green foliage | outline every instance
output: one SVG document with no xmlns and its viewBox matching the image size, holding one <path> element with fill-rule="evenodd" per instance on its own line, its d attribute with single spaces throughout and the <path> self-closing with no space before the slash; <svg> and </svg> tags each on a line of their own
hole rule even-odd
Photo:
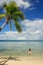
<svg viewBox="0 0 43 65">
<path fill-rule="evenodd" d="M 0 14 L 0 19 L 3 19 L 1 18 L 6 17 L 6 15 L 4 14 Z"/>
<path fill-rule="evenodd" d="M 19 16 L 17 17 L 23 20 L 25 19 L 23 13 L 20 11 L 18 12 L 13 13 L 17 16 Z"/>
<path fill-rule="evenodd" d="M 15 2 L 12 2 L 8 4 L 4 3 L 3 8 L 7 9 L 6 10 L 6 13 L 2 15 L 3 14 L 0 14 L 0 18 L 6 17 L 6 18 L 8 22 L 6 23 L 10 22 L 10 29 L 12 29 L 11 21 L 9 20 L 13 19 L 15 23 L 16 28 L 18 32 L 22 32 L 21 26 L 20 25 L 18 21 L 19 17 L 21 20 L 24 20 L 24 16 L 20 9 Z"/>
<path fill-rule="evenodd" d="M 18 21 L 15 21 L 15 25 L 18 32 L 22 32 L 21 26 L 20 25 Z"/>
<path fill-rule="evenodd" d="M 12 14 L 17 11 L 18 7 L 15 2 L 11 2 L 8 6 L 7 4 L 6 7 L 7 14 Z"/>
</svg>

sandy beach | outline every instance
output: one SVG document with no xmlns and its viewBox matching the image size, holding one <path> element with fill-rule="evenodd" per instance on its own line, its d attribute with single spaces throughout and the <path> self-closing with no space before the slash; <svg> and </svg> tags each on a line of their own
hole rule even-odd
<svg viewBox="0 0 43 65">
<path fill-rule="evenodd" d="M 4 64 L 11 65 L 43 65 L 43 57 L 30 57 L 26 56 L 28 57 L 24 56 L 19 56 L 21 57 L 16 58 L 16 60 L 10 60 Z M 0 61 L 6 60 L 4 59 L 0 59 Z M 0 65 L 3 64 L 2 62 Z"/>
</svg>

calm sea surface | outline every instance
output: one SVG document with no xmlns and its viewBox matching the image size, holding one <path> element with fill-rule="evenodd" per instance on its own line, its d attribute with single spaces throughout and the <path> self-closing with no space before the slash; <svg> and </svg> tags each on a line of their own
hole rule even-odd
<svg viewBox="0 0 43 65">
<path fill-rule="evenodd" d="M 33 49 L 32 50 L 32 56 L 43 56 L 43 41 L 31 41 L 33 40 L 29 41 L 17 41 L 16 40 L 14 41 L 15 40 L 11 41 L 3 40 L 5 41 L 1 40 L 0 41 L 0 55 L 25 55 L 29 56 L 28 51 L 29 48 Z"/>
</svg>

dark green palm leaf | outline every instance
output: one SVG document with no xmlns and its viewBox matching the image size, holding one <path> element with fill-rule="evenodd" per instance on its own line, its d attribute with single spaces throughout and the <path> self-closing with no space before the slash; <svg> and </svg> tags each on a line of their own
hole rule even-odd
<svg viewBox="0 0 43 65">
<path fill-rule="evenodd" d="M 14 18 L 14 22 L 17 30 L 18 32 L 22 32 L 21 26 L 20 25 L 18 21 L 18 18 Z"/>
<path fill-rule="evenodd" d="M 18 11 L 19 12 L 15 12 L 14 15 L 18 16 L 20 19 L 24 20 L 25 18 L 22 12 Z"/>
<path fill-rule="evenodd" d="M 22 32 L 21 26 L 20 25 L 18 21 L 20 20 L 18 19 L 24 20 L 24 15 L 21 11 L 20 9 L 15 2 L 12 2 L 8 4 L 4 3 L 4 7 L 2 7 L 6 9 L 6 13 L 4 14 L 0 14 L 0 19 L 4 17 L 6 18 L 7 22 L 6 22 L 1 26 L 2 28 L 8 23 L 10 23 L 10 30 L 12 30 L 12 21 L 9 20 L 14 19 L 14 21 L 16 28 L 18 32 Z"/>
<path fill-rule="evenodd" d="M 1 18 L 6 17 L 6 15 L 4 14 L 0 14 L 0 19 L 3 19 Z"/>
</svg>

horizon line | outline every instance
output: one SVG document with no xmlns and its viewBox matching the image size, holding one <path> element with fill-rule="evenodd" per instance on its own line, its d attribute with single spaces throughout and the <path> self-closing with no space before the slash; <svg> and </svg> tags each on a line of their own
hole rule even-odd
<svg viewBox="0 0 43 65">
<path fill-rule="evenodd" d="M 0 40 L 0 42 L 43 42 L 43 40 Z"/>
</svg>

